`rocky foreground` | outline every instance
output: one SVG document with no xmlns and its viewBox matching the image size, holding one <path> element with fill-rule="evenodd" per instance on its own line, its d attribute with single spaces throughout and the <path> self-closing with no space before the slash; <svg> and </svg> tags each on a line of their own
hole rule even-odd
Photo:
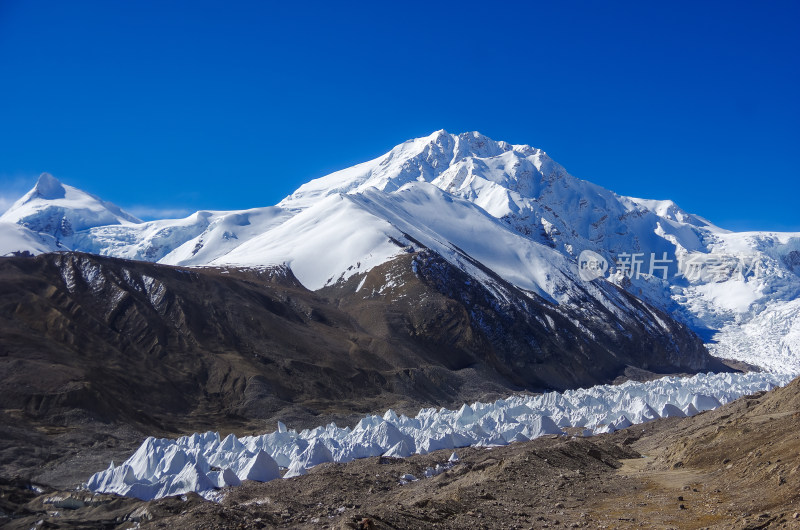
<svg viewBox="0 0 800 530">
<path fill-rule="evenodd" d="M 18 480 L 5 480 L 0 487 L 0 524 L 8 528 L 99 528 L 418 528 L 800 528 L 800 379 L 786 387 L 741 399 L 715 410 L 685 419 L 669 418 L 590 438 L 554 436 L 502 447 L 458 449 L 459 462 L 447 463 L 452 451 L 441 451 L 402 459 L 370 458 L 343 464 L 320 464 L 304 476 L 264 483 L 247 482 L 241 487 L 225 490 L 222 502 L 212 503 L 192 494 L 147 502 L 107 495 L 50 490 Z M 437 474 L 430 473 L 437 465 L 447 469 Z"/>
</svg>

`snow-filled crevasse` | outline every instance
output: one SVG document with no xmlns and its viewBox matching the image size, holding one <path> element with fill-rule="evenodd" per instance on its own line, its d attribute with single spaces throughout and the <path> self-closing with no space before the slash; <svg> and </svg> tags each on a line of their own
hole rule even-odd
<svg viewBox="0 0 800 530">
<path fill-rule="evenodd" d="M 85 485 L 92 491 L 118 494 L 147 500 L 192 492 L 214 499 L 219 488 L 238 485 L 244 480 L 267 481 L 282 477 L 278 467 L 288 468 L 284 479 L 304 474 L 308 469 L 324 462 L 344 462 L 371 456 L 403 457 L 459 447 L 504 445 L 550 434 L 562 434 L 567 427 L 582 428 L 585 435 L 609 432 L 662 417 L 689 416 L 718 407 L 745 395 L 787 384 L 792 376 L 784 374 L 750 372 L 745 374 L 699 374 L 689 378 L 668 377 L 645 383 L 631 382 L 536 395 L 517 395 L 490 403 L 465 404 L 457 410 L 431 408 L 422 410 L 413 418 L 389 410 L 382 416 L 365 416 L 353 429 L 332 424 L 302 431 L 288 430 L 281 422 L 277 431 L 263 435 L 238 438 L 232 434 L 224 438 L 213 432 L 182 437 L 175 440 L 148 438 L 132 456 L 122 464 L 94 474 Z"/>
</svg>

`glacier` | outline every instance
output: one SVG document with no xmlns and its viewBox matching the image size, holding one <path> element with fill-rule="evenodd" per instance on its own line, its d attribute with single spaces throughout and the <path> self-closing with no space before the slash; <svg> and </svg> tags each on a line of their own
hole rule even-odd
<svg viewBox="0 0 800 530">
<path fill-rule="evenodd" d="M 496 446 L 533 439 L 547 435 L 564 435 L 565 428 L 577 428 L 584 436 L 610 432 L 663 417 L 683 417 L 719 407 L 740 397 L 787 384 L 792 379 L 788 374 L 751 373 L 701 374 L 686 378 L 668 377 L 644 383 L 629 381 L 619 385 L 608 385 L 535 395 L 515 395 L 489 403 L 465 404 L 456 410 L 430 408 L 422 410 L 413 418 L 387 410 L 382 416 L 366 415 L 353 427 L 339 427 L 334 423 L 298 432 L 279 422 L 277 431 L 261 435 L 237 438 L 233 433 L 223 438 L 216 432 L 197 433 L 175 439 L 147 438 L 133 455 L 117 467 L 112 461 L 107 469 L 91 475 L 85 485 L 90 491 L 116 494 L 148 500 L 193 492 L 211 500 L 219 500 L 225 487 L 240 485 L 245 480 L 266 481 L 303 475 L 314 466 L 330 462 L 348 462 L 358 458 L 381 456 L 394 458 L 471 446 Z M 459 460 L 455 452 L 447 462 L 430 469 L 425 476 L 435 476 Z M 399 482 L 417 479 L 398 477 Z"/>
</svg>

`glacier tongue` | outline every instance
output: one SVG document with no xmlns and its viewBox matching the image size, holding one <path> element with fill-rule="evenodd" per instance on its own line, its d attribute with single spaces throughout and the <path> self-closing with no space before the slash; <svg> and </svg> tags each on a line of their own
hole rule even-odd
<svg viewBox="0 0 800 530">
<path fill-rule="evenodd" d="M 146 500 L 193 492 L 210 499 L 218 498 L 218 488 L 237 485 L 244 480 L 269 481 L 280 477 L 279 464 L 287 469 L 284 479 L 305 474 L 309 468 L 327 462 L 344 462 L 369 456 L 406 457 L 412 454 L 476 445 L 483 446 L 501 445 L 563 432 L 559 426 L 583 428 L 585 434 L 609 432 L 662 417 L 680 417 L 712 409 L 745 395 L 787 384 L 791 379 L 790 375 L 752 372 L 744 374 L 701 374 L 688 378 L 667 377 L 646 383 L 629 382 L 534 396 L 517 395 L 490 403 L 465 404 L 459 410 L 423 409 L 413 418 L 387 411 L 383 416 L 366 416 L 352 429 L 331 424 L 300 432 L 286 429 L 281 423 L 274 433 L 238 438 L 232 434 L 221 440 L 218 433 L 195 434 L 174 440 L 148 438 L 132 456 L 118 467 L 113 464 L 89 478 L 85 486 L 92 491 L 121 494 Z M 458 462 L 454 452 L 448 463 L 431 470 L 426 476 L 433 476 Z"/>
</svg>

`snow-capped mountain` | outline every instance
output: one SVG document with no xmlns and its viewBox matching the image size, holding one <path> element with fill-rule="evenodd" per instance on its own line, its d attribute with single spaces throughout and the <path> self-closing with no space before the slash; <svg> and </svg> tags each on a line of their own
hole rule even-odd
<svg viewBox="0 0 800 530">
<path fill-rule="evenodd" d="M 97 226 L 137 224 L 143 222 L 114 204 L 102 200 L 95 196 L 61 182 L 48 173 L 43 173 L 39 178 L 34 188 L 17 201 L 0 217 L 0 221 L 19 224 L 39 233 L 51 235 L 58 239 L 69 238 L 77 233 Z"/>
<path fill-rule="evenodd" d="M 610 282 L 682 319 L 705 338 L 712 353 L 783 371 L 800 372 L 800 238 L 800 233 L 731 233 L 681 209 L 672 202 L 624 197 L 573 176 L 537 148 L 494 141 L 476 132 L 453 135 L 439 130 L 429 136 L 408 141 L 375 159 L 306 183 L 274 207 L 228 212 L 198 212 L 184 219 L 141 222 L 116 207 L 45 176 L 0 219 L 23 228 L 2 227 L 0 251 L 25 250 L 35 253 L 66 248 L 110 256 L 188 266 L 288 266 L 303 285 L 313 290 L 340 283 L 409 252 L 430 249 L 503 298 L 503 291 L 493 276 L 556 304 L 579 304 L 588 297 L 613 312 L 626 313 L 633 309 L 616 295 Z M 611 265 L 605 279 L 583 280 L 577 261 L 583 251 L 594 251 Z"/>
</svg>

